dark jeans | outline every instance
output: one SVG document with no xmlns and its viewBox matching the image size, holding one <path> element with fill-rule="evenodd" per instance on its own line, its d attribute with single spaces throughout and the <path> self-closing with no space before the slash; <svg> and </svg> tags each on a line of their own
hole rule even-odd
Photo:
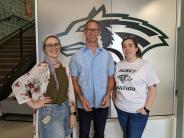
<svg viewBox="0 0 184 138">
<path fill-rule="evenodd" d="M 78 107 L 79 123 L 79 136 L 80 134 L 79 138 L 89 138 L 89 134 L 90 130 L 91 120 L 95 121 L 94 122 L 94 138 L 104 138 L 104 132 L 107 118 L 108 114 L 108 107 L 106 108 L 96 108 L 98 109 L 92 108 L 94 109 L 90 112 L 87 112 L 83 109 L 79 109 Z"/>
<path fill-rule="evenodd" d="M 148 119 L 148 115 L 144 115 L 140 113 L 130 113 L 122 111 L 116 107 L 117 112 L 119 121 L 120 123 L 120 125 L 123 131 L 123 138 L 141 138 L 142 135 Z"/>
</svg>

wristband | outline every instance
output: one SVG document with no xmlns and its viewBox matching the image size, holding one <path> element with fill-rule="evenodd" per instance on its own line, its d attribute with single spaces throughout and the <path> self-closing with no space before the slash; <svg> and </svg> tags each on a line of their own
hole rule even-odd
<svg viewBox="0 0 184 138">
<path fill-rule="evenodd" d="M 150 110 L 145 107 L 144 108 L 145 112 L 149 114 Z"/>
<path fill-rule="evenodd" d="M 77 113 L 75 112 L 70 112 L 70 115 L 75 115 L 76 117 Z"/>
</svg>

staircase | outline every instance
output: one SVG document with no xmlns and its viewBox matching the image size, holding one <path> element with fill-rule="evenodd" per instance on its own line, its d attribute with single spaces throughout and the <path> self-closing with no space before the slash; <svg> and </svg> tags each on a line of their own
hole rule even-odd
<svg viewBox="0 0 184 138">
<path fill-rule="evenodd" d="M 23 40 L 23 49 L 22 47 L 23 52 L 22 59 L 21 58 L 20 42 L 19 38 L 16 38 L 12 40 L 7 44 L 1 48 L 0 49 L 0 80 L 0 84 L 2 84 L 2 81 L 5 76 L 8 75 L 9 72 L 16 68 L 17 65 L 21 63 L 21 61 L 22 61 L 34 54 L 36 51 L 35 52 L 36 47 L 35 38 L 33 37 L 24 37 Z"/>
<path fill-rule="evenodd" d="M 5 84 L 6 81 L 10 78 L 15 75 L 15 72 L 19 71 L 20 67 L 21 66 L 28 60 L 32 57 L 35 56 L 36 50 L 36 42 L 35 37 L 24 37 L 22 38 L 22 42 L 20 42 L 20 38 L 16 37 L 7 43 L 7 44 L 0 48 L 0 93 L 2 93 L 2 89 Z M 20 47 L 20 43 L 22 43 L 22 50 Z M 0 99 L 5 98 L 5 97 L 0 97 Z M 3 95 L 1 94 L 0 94 L 1 96 Z M 21 73 L 20 75 L 22 75 Z"/>
<path fill-rule="evenodd" d="M 2 118 L 5 120 L 15 120 L 28 121 L 32 121 L 32 109 L 31 109 L 25 104 L 20 106 L 17 102 L 15 98 L 16 97 L 8 97 L 11 93 L 12 91 L 11 86 L 12 84 L 16 79 L 24 74 L 30 70 L 36 63 L 36 46 L 35 31 L 35 27 L 34 22 L 32 22 L 27 25 L 19 29 L 6 38 L 7 40 L 2 39 L 0 45 L 0 104 L 2 112 Z"/>
</svg>

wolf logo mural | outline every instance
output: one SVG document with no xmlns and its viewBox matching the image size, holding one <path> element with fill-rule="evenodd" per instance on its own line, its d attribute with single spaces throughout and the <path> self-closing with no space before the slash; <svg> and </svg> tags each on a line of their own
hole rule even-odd
<svg viewBox="0 0 184 138">
<path fill-rule="evenodd" d="M 61 51 L 61 53 L 65 55 L 66 56 L 70 56 L 74 53 L 84 45 L 83 30 L 84 24 L 85 24 L 87 20 L 92 19 L 98 20 L 100 24 L 100 29 L 101 33 L 100 34 L 99 44 L 109 51 L 120 60 L 124 59 L 121 53 L 121 42 L 123 38 L 124 37 L 128 35 L 134 35 L 137 39 L 143 55 L 148 51 L 153 48 L 161 46 L 168 46 L 167 41 L 165 40 L 169 38 L 161 31 L 157 28 L 153 26 L 146 21 L 137 18 L 131 17 L 127 14 L 115 13 L 109 13 L 111 14 L 106 13 L 106 9 L 104 5 L 103 5 L 98 9 L 93 8 L 87 17 L 79 19 L 70 23 L 64 32 L 61 32 L 57 34 L 56 35 L 61 39 L 63 47 Z"/>
</svg>

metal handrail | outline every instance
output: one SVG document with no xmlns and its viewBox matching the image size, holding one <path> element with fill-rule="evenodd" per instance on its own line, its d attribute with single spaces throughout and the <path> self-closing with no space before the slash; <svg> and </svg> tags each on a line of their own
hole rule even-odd
<svg viewBox="0 0 184 138">
<path fill-rule="evenodd" d="M 30 68 L 32 68 L 36 63 L 36 53 L 31 56 L 29 56 L 29 58 L 25 60 L 21 63 L 20 63 L 11 70 L 5 77 L 5 78 L 1 81 L 5 83 L 4 84 L 3 86 L 0 90 L 0 101 L 8 97 L 11 92 L 12 92 L 11 87 L 12 83 L 19 77 L 23 74 L 24 74 L 30 70 Z M 12 77 L 9 77 L 10 76 Z"/>
<path fill-rule="evenodd" d="M 15 67 L 3 78 L 2 82 L 4 82 L 4 84 L 2 88 L 0 90 L 0 101 L 7 97 L 11 92 L 11 85 L 17 77 L 24 73 L 28 71 L 28 69 L 32 68 L 32 67 L 36 62 L 36 53 L 31 57 L 30 58 L 30 54 L 28 58 L 24 59 L 23 54 L 23 33 L 28 30 L 35 25 L 35 21 L 33 19 L 32 21 L 20 28 L 15 31 L 6 37 L 9 37 L 7 38 L 2 38 L 7 40 L 5 41 L 1 39 L 0 42 L 0 46 L 4 46 L 10 40 L 18 36 L 20 39 L 20 54 L 21 60 L 16 67 Z M 5 92 L 7 93 L 2 93 Z"/>
<path fill-rule="evenodd" d="M 18 35 L 21 31 L 22 33 L 29 29 L 33 26 L 35 25 L 35 20 L 32 20 L 32 21 L 28 23 L 16 30 L 10 34 L 0 39 L 0 47 L 1 47 L 8 42 L 8 41 L 16 36 L 17 36 L 17 33 Z"/>
<path fill-rule="evenodd" d="M 23 59 L 23 44 L 22 39 L 23 41 L 22 37 L 23 39 L 23 33 L 35 25 L 35 20 L 32 21 L 20 28 L 13 32 L 7 36 L 5 37 L 7 38 L 2 38 L 0 41 L 0 47 L 2 47 L 8 42 L 10 41 L 8 40 L 15 38 L 19 33 L 20 39 L 20 57 L 22 61 Z"/>
<path fill-rule="evenodd" d="M 23 20 L 27 22 L 31 22 L 28 20 L 26 20 L 26 19 L 13 14 L 9 16 L 4 18 L 0 19 L 0 22 L 4 21 L 9 20 L 13 17 L 15 17 L 19 19 Z"/>
</svg>

